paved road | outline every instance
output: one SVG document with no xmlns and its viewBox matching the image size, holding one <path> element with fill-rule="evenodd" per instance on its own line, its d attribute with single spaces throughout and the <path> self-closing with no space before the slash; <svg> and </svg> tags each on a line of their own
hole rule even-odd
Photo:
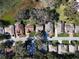
<svg viewBox="0 0 79 59">
<path fill-rule="evenodd" d="M 63 40 L 68 40 L 69 41 L 74 40 L 78 40 L 79 42 L 79 37 L 55 37 L 49 38 L 48 36 L 48 41 L 54 40 L 58 40 L 59 42 Z M 13 40 L 16 41 L 14 42 L 21 41 L 25 42 L 26 41 L 28 37 L 15 38 L 13 37 L 10 39 L 8 40 Z M 7 39 L 3 39 L 5 40 L 0 41 L 0 43 L 7 41 Z M 39 40 L 35 37 L 34 38 L 35 40 Z"/>
<path fill-rule="evenodd" d="M 79 37 L 55 37 L 49 38 L 48 36 L 48 40 L 78 40 L 79 42 Z"/>
</svg>

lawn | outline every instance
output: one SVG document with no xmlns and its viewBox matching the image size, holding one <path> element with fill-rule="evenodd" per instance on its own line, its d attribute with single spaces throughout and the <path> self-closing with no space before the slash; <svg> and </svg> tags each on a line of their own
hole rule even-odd
<svg viewBox="0 0 79 59">
<path fill-rule="evenodd" d="M 63 39 L 62 44 L 68 45 L 69 43 L 69 41 L 68 40 L 64 40 Z"/>
<path fill-rule="evenodd" d="M 79 33 L 75 33 L 74 36 L 75 37 L 79 37 Z"/>
<path fill-rule="evenodd" d="M 57 35 L 60 37 L 68 37 L 70 35 L 66 33 L 62 33 Z"/>
<path fill-rule="evenodd" d="M 16 19 L 11 16 L 12 15 L 8 16 L 10 15 L 7 15 L 2 18 L 5 22 L 6 21 L 10 23 L 10 24 L 14 24 Z"/>
</svg>

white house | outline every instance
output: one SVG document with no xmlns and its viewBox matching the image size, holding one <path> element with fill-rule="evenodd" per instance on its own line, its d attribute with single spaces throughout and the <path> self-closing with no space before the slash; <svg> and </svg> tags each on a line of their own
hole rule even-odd
<svg viewBox="0 0 79 59">
<path fill-rule="evenodd" d="M 41 25 L 36 25 L 36 32 L 40 31 L 38 30 L 43 30 L 43 26 Z"/>
<path fill-rule="evenodd" d="M 49 46 L 49 52 L 57 52 L 57 46 L 53 46 L 51 43 Z"/>
<path fill-rule="evenodd" d="M 49 35 L 50 37 L 53 33 L 53 24 L 50 22 L 49 22 L 45 24 L 45 30 Z"/>
<path fill-rule="evenodd" d="M 79 44 L 78 46 L 78 52 L 79 50 Z"/>
<path fill-rule="evenodd" d="M 69 53 L 75 53 L 76 51 L 76 47 L 72 45 L 69 45 Z"/>
<path fill-rule="evenodd" d="M 78 33 L 79 33 L 79 26 L 76 26 L 75 28 L 75 32 Z"/>
<path fill-rule="evenodd" d="M 79 0 L 76 0 L 77 4 L 78 3 L 76 7 L 76 8 L 79 13 Z"/>
<path fill-rule="evenodd" d="M 79 2 L 79 0 L 75 0 L 78 2 Z"/>
<path fill-rule="evenodd" d="M 58 54 L 68 53 L 68 46 L 67 45 L 59 44 L 58 47 Z"/>
<path fill-rule="evenodd" d="M 0 34 L 4 34 L 4 30 L 1 26 L 0 29 Z"/>
<path fill-rule="evenodd" d="M 11 33 L 9 34 L 12 36 L 16 35 L 14 33 L 14 27 L 15 26 L 11 25 L 7 27 L 5 27 L 5 32 Z"/>
</svg>

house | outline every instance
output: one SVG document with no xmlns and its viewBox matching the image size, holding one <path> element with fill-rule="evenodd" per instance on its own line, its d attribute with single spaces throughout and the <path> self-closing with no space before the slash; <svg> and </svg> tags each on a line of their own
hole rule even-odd
<svg viewBox="0 0 79 59">
<path fill-rule="evenodd" d="M 53 24 L 51 22 L 47 22 L 45 25 L 45 31 L 48 32 L 49 35 L 51 36 L 53 33 Z"/>
<path fill-rule="evenodd" d="M 14 31 L 14 27 L 15 26 L 11 25 L 7 27 L 5 27 L 5 32 L 11 33 L 9 34 L 12 36 L 14 36 L 15 35 Z"/>
<path fill-rule="evenodd" d="M 75 33 L 79 33 L 79 26 L 76 26 L 75 29 Z"/>
<path fill-rule="evenodd" d="M 69 45 L 69 53 L 75 53 L 76 51 L 76 47 L 73 45 Z"/>
<path fill-rule="evenodd" d="M 33 32 L 34 30 L 34 26 L 29 24 L 28 24 L 26 25 L 25 26 L 25 31 L 26 35 L 29 31 Z"/>
<path fill-rule="evenodd" d="M 65 31 L 66 33 L 73 32 L 74 29 L 73 24 L 66 24 L 65 27 Z"/>
<path fill-rule="evenodd" d="M 61 45 L 58 45 L 58 54 L 62 54 L 62 53 L 61 50 L 62 52 Z"/>
<path fill-rule="evenodd" d="M 76 0 L 75 10 L 76 9 L 79 13 L 79 0 Z"/>
<path fill-rule="evenodd" d="M 62 32 L 62 23 L 60 22 L 58 22 L 56 26 L 57 30 L 57 34 L 61 34 Z"/>
<path fill-rule="evenodd" d="M 68 45 L 61 45 L 62 53 L 67 53 L 68 51 Z"/>
<path fill-rule="evenodd" d="M 75 0 L 78 2 L 79 2 L 79 0 Z"/>
<path fill-rule="evenodd" d="M 11 25 L 9 26 L 11 33 L 10 32 L 11 36 L 15 36 L 15 26 L 14 25 Z"/>
<path fill-rule="evenodd" d="M 36 25 L 36 32 L 39 32 L 39 30 L 42 31 L 43 29 L 43 25 Z"/>
<path fill-rule="evenodd" d="M 0 27 L 0 34 L 4 34 L 4 28 Z"/>
<path fill-rule="evenodd" d="M 78 46 L 78 52 L 79 50 L 79 44 Z"/>
<path fill-rule="evenodd" d="M 24 33 L 25 31 L 23 26 L 24 25 L 19 22 L 16 22 L 15 27 L 15 29 L 16 37 L 20 37 L 24 36 Z"/>
<path fill-rule="evenodd" d="M 67 45 L 59 44 L 58 47 L 58 54 L 61 54 L 69 52 L 68 51 L 68 46 Z"/>
<path fill-rule="evenodd" d="M 57 46 L 55 46 L 51 44 L 49 44 L 49 52 L 57 52 Z"/>
</svg>

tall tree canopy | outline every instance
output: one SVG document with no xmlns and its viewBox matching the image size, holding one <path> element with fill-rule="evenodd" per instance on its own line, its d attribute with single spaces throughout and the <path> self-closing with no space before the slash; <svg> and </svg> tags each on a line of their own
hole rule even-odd
<svg viewBox="0 0 79 59">
<path fill-rule="evenodd" d="M 49 13 L 50 19 L 53 21 L 58 21 L 59 19 L 59 13 L 57 13 L 56 9 L 52 9 L 54 10 L 50 10 Z"/>
<path fill-rule="evenodd" d="M 79 22 L 79 13 L 76 9 L 75 7 L 76 3 L 74 0 L 72 0 L 72 1 L 68 3 L 68 4 L 64 10 L 64 14 L 67 18 L 66 21 L 70 23 L 78 24 Z"/>
</svg>

